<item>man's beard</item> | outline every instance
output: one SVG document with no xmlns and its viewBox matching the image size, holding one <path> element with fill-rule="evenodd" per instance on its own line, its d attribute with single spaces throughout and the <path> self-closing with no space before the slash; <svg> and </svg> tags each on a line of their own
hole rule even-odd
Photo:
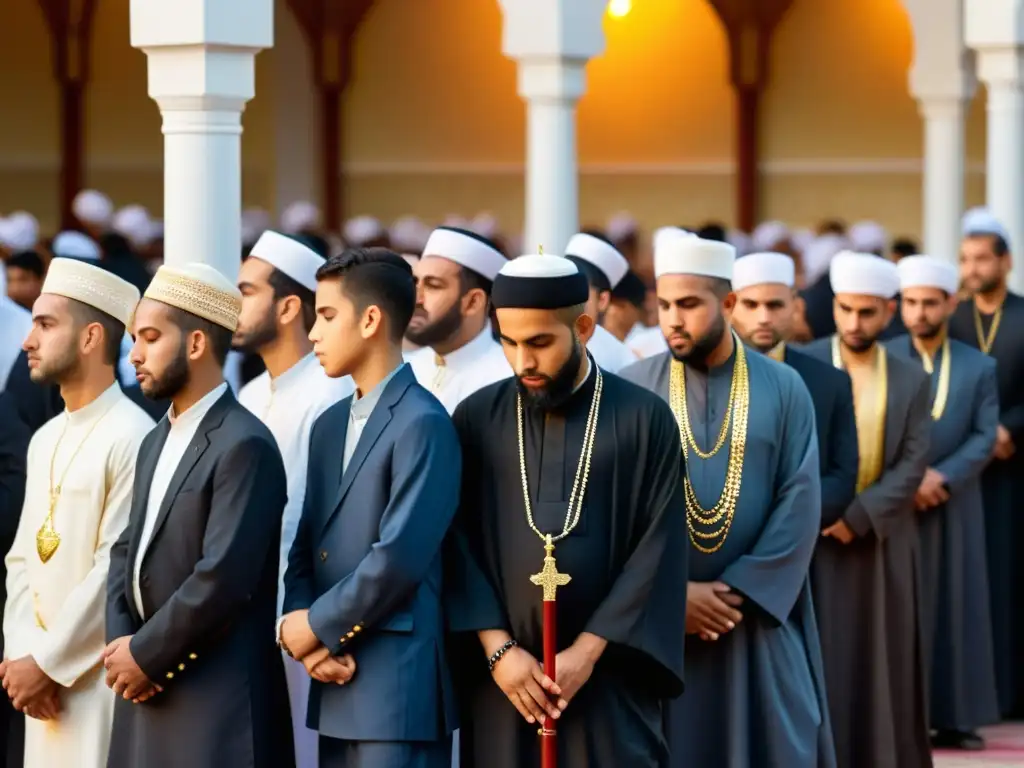
<svg viewBox="0 0 1024 768">
<path fill-rule="evenodd" d="M 754 343 L 751 337 L 744 340 L 746 344 L 753 347 L 763 354 L 767 354 L 777 347 L 783 340 L 783 336 L 772 328 L 771 330 L 771 341 L 767 344 Z"/>
<path fill-rule="evenodd" d="M 278 330 L 273 312 L 271 309 L 251 328 L 241 333 L 237 333 L 232 341 L 232 348 L 238 351 L 251 354 L 255 353 L 278 338 Z"/>
<path fill-rule="evenodd" d="M 148 380 L 144 381 L 141 387 L 144 395 L 148 398 L 154 400 L 161 400 L 171 398 L 182 390 L 190 381 L 190 374 L 186 344 L 183 340 L 178 353 L 168 366 L 160 379 L 151 374 Z"/>
<path fill-rule="evenodd" d="M 445 313 L 432 322 L 427 323 L 417 330 L 410 327 L 406 330 L 406 338 L 411 342 L 421 347 L 431 347 L 452 337 L 461 328 L 462 318 L 460 302 L 456 301 Z M 423 306 L 417 306 L 416 310 L 422 310 Z"/>
<path fill-rule="evenodd" d="M 851 351 L 858 354 L 866 352 L 876 343 L 878 336 L 862 336 L 854 342 L 849 341 L 847 336 L 841 334 L 840 338 L 844 346 Z"/>
<path fill-rule="evenodd" d="M 578 340 L 574 340 L 573 347 L 568 359 L 553 377 L 530 370 L 525 371 L 517 375 L 516 380 L 519 391 L 527 407 L 544 410 L 552 410 L 561 406 L 571 397 L 584 352 Z M 535 377 L 544 378 L 547 383 L 541 388 L 528 388 L 521 381 L 521 377 Z"/>
<path fill-rule="evenodd" d="M 79 370 L 79 360 L 74 345 L 70 343 L 61 353 L 52 360 L 47 362 L 40 359 L 36 367 L 30 370 L 30 377 L 33 382 L 47 385 L 58 384 L 62 381 L 67 379 Z"/>
<path fill-rule="evenodd" d="M 998 277 L 994 277 L 992 278 L 979 280 L 979 287 L 976 293 L 985 294 L 992 293 L 1000 287 L 1002 280 Z"/>
<path fill-rule="evenodd" d="M 944 322 L 933 324 L 923 322 L 918 325 L 923 329 L 921 331 L 917 331 L 915 326 L 914 333 L 917 338 L 930 340 L 936 338 L 942 331 L 944 326 Z"/>
<path fill-rule="evenodd" d="M 670 349 L 675 359 L 686 364 L 698 367 L 705 367 L 708 358 L 720 344 L 726 331 L 725 317 L 719 313 L 709 329 L 703 336 L 697 339 L 690 351 L 684 354 L 678 353 Z"/>
</svg>

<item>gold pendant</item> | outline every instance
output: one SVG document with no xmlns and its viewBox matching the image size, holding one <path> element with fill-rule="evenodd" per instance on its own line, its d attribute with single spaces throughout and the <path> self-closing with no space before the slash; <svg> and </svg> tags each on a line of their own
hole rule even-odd
<svg viewBox="0 0 1024 768">
<path fill-rule="evenodd" d="M 543 588 L 543 601 L 553 603 L 556 599 L 556 591 L 558 587 L 567 585 L 572 579 L 569 575 L 558 571 L 553 553 L 554 547 L 551 535 L 547 535 L 544 546 L 545 552 L 543 567 L 539 573 L 530 576 L 530 581 L 535 585 Z"/>
<path fill-rule="evenodd" d="M 40 558 L 44 564 L 49 561 L 58 548 L 61 540 L 60 534 L 53 528 L 52 516 L 48 515 L 42 526 L 37 533 L 36 537 L 37 543 L 37 551 Z"/>
</svg>

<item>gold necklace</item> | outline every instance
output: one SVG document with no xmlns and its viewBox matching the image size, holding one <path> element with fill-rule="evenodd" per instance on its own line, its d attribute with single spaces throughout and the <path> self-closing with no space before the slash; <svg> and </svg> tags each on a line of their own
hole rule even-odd
<svg viewBox="0 0 1024 768">
<path fill-rule="evenodd" d="M 70 422 L 70 416 L 66 416 L 64 426 L 52 453 L 49 471 L 49 508 L 48 513 L 36 536 L 37 546 L 37 553 L 44 564 L 50 560 L 60 544 L 62 538 L 53 526 L 54 517 L 63 484 L 77 455 L 101 420 L 114 408 L 112 404 L 92 424 L 83 438 L 73 452 L 62 474 L 58 484 L 54 486 L 54 467 L 56 457 Z"/>
<path fill-rule="evenodd" d="M 988 334 L 984 334 L 980 310 L 978 308 L 976 300 L 972 301 L 976 334 L 979 347 L 984 354 L 989 354 L 996 337 L 997 332 L 1000 324 L 1003 308 L 1004 299 L 994 313 L 993 319 Z"/>
<path fill-rule="evenodd" d="M 706 460 L 716 455 L 723 446 L 729 431 L 729 427 L 732 417 L 732 406 L 736 398 L 739 378 L 734 375 L 731 384 L 729 398 L 729 406 L 721 425 L 716 443 L 710 451 L 704 452 L 700 449 L 692 433 L 691 427 L 687 413 L 684 411 L 682 417 L 677 414 L 684 451 L 691 450 L 700 458 Z M 685 366 L 673 358 L 671 374 L 679 377 L 679 386 L 685 402 Z M 741 352 L 737 352 L 737 364 L 739 364 L 740 357 L 743 356 L 745 370 L 745 355 Z M 742 349 L 742 344 L 734 334 L 735 343 L 738 349 Z"/>
<path fill-rule="evenodd" d="M 599 367 L 594 366 L 596 376 L 594 391 L 586 424 L 582 449 L 569 502 L 568 509 L 562 532 L 556 535 L 542 533 L 536 525 L 533 517 L 526 469 L 523 410 L 521 394 L 517 394 L 517 422 L 519 457 L 525 508 L 528 524 L 544 543 L 545 554 L 542 571 L 529 577 L 532 583 L 543 588 L 543 601 L 554 601 L 557 587 L 566 585 L 572 578 L 567 574 L 558 572 L 553 554 L 554 543 L 566 537 L 577 526 L 581 513 L 583 500 L 588 480 L 599 412 L 599 407 L 603 386 L 603 377 Z"/>
<path fill-rule="evenodd" d="M 941 347 L 942 360 L 940 366 L 935 398 L 933 402 L 931 413 L 933 421 L 939 421 L 943 414 L 948 398 L 951 373 L 951 360 L 949 340 L 947 335 L 943 340 Z M 926 351 L 919 350 L 925 371 L 931 376 L 934 372 L 934 360 Z"/>
<path fill-rule="evenodd" d="M 784 340 L 767 352 L 768 356 L 780 363 L 785 363 L 785 353 L 786 345 Z"/>
<path fill-rule="evenodd" d="M 858 397 L 858 387 L 854 383 L 854 408 L 857 427 L 859 462 L 856 489 L 858 494 L 875 482 L 881 475 L 884 463 L 885 431 L 888 401 L 887 353 L 884 347 L 876 343 L 875 348 L 873 408 L 870 412 L 863 412 L 865 406 Z M 846 370 L 842 359 L 838 334 L 831 338 L 831 347 L 833 366 L 839 369 Z"/>
<path fill-rule="evenodd" d="M 734 336 L 736 347 L 736 359 L 729 399 L 723 424 L 732 420 L 729 457 L 724 486 L 717 503 L 709 511 L 703 508 L 693 488 L 688 472 L 683 476 L 687 511 L 687 524 L 691 543 L 698 551 L 711 555 L 724 545 L 734 518 L 741 486 L 749 407 L 749 378 L 744 345 Z M 712 455 L 719 449 L 702 456 L 692 439 L 692 432 L 689 419 L 685 380 L 685 364 L 673 359 L 670 375 L 670 405 L 678 423 L 684 452 L 688 464 L 690 447 L 702 460 Z M 719 526 L 711 532 L 703 529 L 714 525 Z M 707 546 L 702 542 L 716 540 L 714 544 Z"/>
</svg>

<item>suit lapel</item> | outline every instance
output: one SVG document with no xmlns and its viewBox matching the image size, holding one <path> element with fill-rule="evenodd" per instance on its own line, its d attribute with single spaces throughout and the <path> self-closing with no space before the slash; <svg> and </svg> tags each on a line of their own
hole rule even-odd
<svg viewBox="0 0 1024 768">
<path fill-rule="evenodd" d="M 896 452 L 900 446 L 899 438 L 902 433 L 909 406 L 907 396 L 906 377 L 900 375 L 902 366 L 898 357 L 894 366 L 893 362 L 894 354 L 887 350 L 889 357 L 887 364 L 887 381 L 886 385 L 887 395 L 884 444 L 884 464 L 883 469 L 888 468 L 896 458 Z"/>
<path fill-rule="evenodd" d="M 133 566 L 138 550 L 145 521 L 155 468 L 167 439 L 170 429 L 170 423 L 165 416 L 155 428 L 156 436 L 142 463 L 137 466 L 136 475 L 139 479 L 138 493 L 133 497 L 133 526 L 130 537 L 127 562 Z M 133 568 L 126 570 L 126 587 L 130 596 Z M 132 611 L 135 611 L 134 599 L 129 599 L 128 603 Z"/>
</svg>

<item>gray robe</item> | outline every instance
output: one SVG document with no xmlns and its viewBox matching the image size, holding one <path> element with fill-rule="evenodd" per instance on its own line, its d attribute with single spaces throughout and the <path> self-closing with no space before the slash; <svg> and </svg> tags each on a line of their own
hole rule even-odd
<svg viewBox="0 0 1024 768">
<path fill-rule="evenodd" d="M 995 361 L 965 344 L 950 340 L 950 379 L 947 402 L 940 419 L 931 423 L 931 445 L 928 464 L 947 478 L 951 499 L 943 505 L 918 513 L 922 574 L 922 633 L 926 661 L 930 672 L 930 722 L 933 728 L 968 731 L 999 721 L 985 547 L 985 529 L 980 476 L 991 458 L 999 417 Z M 907 335 L 887 343 L 888 349 L 920 365 L 920 356 Z M 933 399 L 937 387 L 942 358 L 942 352 L 936 355 L 932 380 Z"/>
<path fill-rule="evenodd" d="M 794 370 L 748 349 L 750 404 L 743 474 L 738 505 L 728 537 L 719 551 L 708 555 L 689 547 L 689 580 L 699 582 L 723 581 L 745 597 L 744 617 L 734 630 L 712 643 L 694 637 L 687 643 L 685 661 L 686 691 L 681 698 L 668 704 L 667 721 L 672 767 L 829 768 L 835 765 L 827 709 L 818 637 L 807 573 L 819 530 L 821 505 L 818 452 L 813 406 L 807 389 Z M 687 368 L 687 398 L 693 433 L 702 450 L 713 446 L 726 411 L 735 357 L 707 374 Z M 687 471 L 701 504 L 709 509 L 718 499 L 724 485 L 730 443 L 729 439 L 711 459 L 689 458 Z M 628 366 L 620 375 L 669 399 L 670 352 Z"/>
<path fill-rule="evenodd" d="M 837 758 L 840 768 L 918 768 L 932 765 L 927 725 L 925 668 L 920 632 L 920 596 L 917 529 L 913 500 L 927 467 L 931 401 L 928 377 L 921 367 L 889 353 L 883 471 L 880 478 L 856 497 L 843 518 L 859 537 L 847 546 L 831 538 L 822 538 L 816 550 L 811 576 L 819 621 Z M 831 364 L 831 337 L 811 342 L 803 351 Z"/>
</svg>

